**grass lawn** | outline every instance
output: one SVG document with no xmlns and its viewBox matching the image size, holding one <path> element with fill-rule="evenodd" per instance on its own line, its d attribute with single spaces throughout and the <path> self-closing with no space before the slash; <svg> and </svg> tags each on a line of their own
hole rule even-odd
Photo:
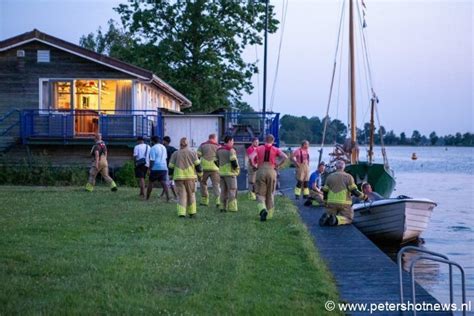
<svg viewBox="0 0 474 316">
<path fill-rule="evenodd" d="M 116 194 L 100 186 L 92 193 L 84 192 L 82 188 L 40 187 L 0 187 L 0 314 L 60 314 L 100 314 L 104 313 L 119 314 L 307 314 L 320 315 L 325 313 L 324 303 L 329 299 L 337 301 L 338 297 L 333 280 L 315 250 L 311 238 L 302 223 L 295 208 L 288 199 L 278 198 L 276 204 L 277 212 L 273 220 L 262 223 L 258 221 L 255 203 L 239 197 L 239 213 L 220 213 L 212 207 L 199 207 L 197 219 L 181 219 L 177 217 L 175 204 L 160 202 L 154 190 L 151 202 L 139 201 L 137 189 L 121 187 Z"/>
</svg>

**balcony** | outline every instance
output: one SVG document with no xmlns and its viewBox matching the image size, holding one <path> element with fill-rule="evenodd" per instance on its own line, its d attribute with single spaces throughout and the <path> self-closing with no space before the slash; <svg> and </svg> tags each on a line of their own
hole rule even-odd
<svg viewBox="0 0 474 316">
<path fill-rule="evenodd" d="M 27 110 L 23 110 L 20 117 L 21 137 L 24 144 L 30 143 L 57 142 L 66 144 L 71 143 L 77 143 L 83 141 L 90 142 L 90 140 L 96 133 L 100 132 L 104 140 L 115 142 L 122 142 L 127 144 L 135 140 L 139 135 L 148 138 L 154 135 L 162 136 L 162 119 L 161 112 L 154 110 L 147 110 L 125 111 L 115 110 L 109 113 L 89 110 L 61 111 Z"/>
</svg>

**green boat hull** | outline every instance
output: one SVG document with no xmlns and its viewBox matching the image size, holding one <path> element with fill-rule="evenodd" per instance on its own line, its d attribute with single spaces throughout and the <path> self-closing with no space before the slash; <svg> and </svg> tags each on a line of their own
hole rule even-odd
<svg viewBox="0 0 474 316">
<path fill-rule="evenodd" d="M 396 183 L 393 171 L 385 166 L 384 164 L 369 164 L 366 162 L 361 162 L 351 165 L 346 165 L 345 171 L 349 173 L 353 176 L 355 181 L 359 188 L 362 182 L 366 182 L 370 183 L 374 191 L 386 198 L 390 198 L 391 195 L 395 188 Z"/>
</svg>

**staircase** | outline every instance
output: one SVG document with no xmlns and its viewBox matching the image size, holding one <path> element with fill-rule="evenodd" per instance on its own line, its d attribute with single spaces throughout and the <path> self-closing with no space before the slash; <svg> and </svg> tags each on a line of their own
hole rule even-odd
<svg viewBox="0 0 474 316">
<path fill-rule="evenodd" d="M 20 136 L 20 110 L 14 109 L 1 116 L 0 117 L 0 154 L 7 152 L 11 147 L 18 143 Z"/>
</svg>

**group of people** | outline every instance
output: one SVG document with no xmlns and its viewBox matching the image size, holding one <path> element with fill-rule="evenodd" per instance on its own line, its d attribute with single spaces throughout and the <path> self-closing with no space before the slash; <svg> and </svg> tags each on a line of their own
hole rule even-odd
<svg viewBox="0 0 474 316">
<path fill-rule="evenodd" d="M 361 185 L 362 193 L 357 187 L 352 176 L 344 171 L 345 167 L 345 159 L 336 160 L 335 165 L 335 172 L 326 175 L 325 170 L 326 166 L 324 162 L 319 163 L 317 169 L 310 176 L 309 169 L 310 158 L 308 149 L 310 144 L 306 140 L 302 142 L 301 146 L 292 153 L 291 159 L 296 169 L 296 185 L 294 189 L 295 199 L 298 200 L 302 193 L 305 200 L 304 205 L 307 206 L 325 207 L 326 211 L 321 217 L 319 223 L 322 226 L 331 226 L 351 224 L 354 216 L 352 204 L 369 200 L 375 201 L 384 198 L 377 193 L 372 191 L 371 185 L 366 182 Z"/>
<path fill-rule="evenodd" d="M 207 141 L 201 144 L 196 152 L 189 147 L 187 137 L 180 138 L 179 150 L 170 145 L 171 139 L 166 135 L 162 140 L 157 136 L 151 137 L 151 146 L 145 143 L 143 137 L 139 137 L 133 152 L 135 167 L 135 172 L 140 188 L 139 194 L 142 199 L 148 200 L 155 185 L 159 182 L 163 189 L 162 194 L 170 201 L 170 189 L 177 201 L 177 212 L 179 217 L 194 217 L 197 212 L 197 207 L 195 193 L 196 181 L 199 181 L 201 194 L 200 205 L 207 206 L 212 203 L 222 212 L 238 212 L 237 193 L 237 177 L 241 171 L 232 136 L 225 136 L 222 146 L 218 143 L 216 134 L 210 134 Z M 265 143 L 260 146 L 258 138 L 254 138 L 251 145 L 247 148 L 248 194 L 249 200 L 256 200 L 256 206 L 261 222 L 272 218 L 274 214 L 274 197 L 277 181 L 277 172 L 289 158 L 296 167 L 296 182 L 294 193 L 297 200 L 303 195 L 306 206 L 326 206 L 326 211 L 320 219 L 320 226 L 330 226 L 350 224 L 353 218 L 352 195 L 362 201 L 382 199 L 380 195 L 372 191 L 370 184 L 364 183 L 360 192 L 352 176 L 344 171 L 345 163 L 342 159 L 335 162 L 336 171 L 326 175 L 324 162 L 319 163 L 316 171 L 310 174 L 309 142 L 305 140 L 298 149 L 291 153 L 290 158 L 279 148 L 274 145 L 274 137 L 270 134 L 265 137 Z M 91 151 L 92 161 L 86 190 L 93 191 L 96 176 L 100 173 L 113 191 L 117 191 L 117 186 L 108 174 L 107 147 L 98 133 Z M 210 179 L 214 198 L 211 202 L 208 185 Z M 145 183 L 145 177 L 149 173 L 148 184 Z"/>
</svg>

